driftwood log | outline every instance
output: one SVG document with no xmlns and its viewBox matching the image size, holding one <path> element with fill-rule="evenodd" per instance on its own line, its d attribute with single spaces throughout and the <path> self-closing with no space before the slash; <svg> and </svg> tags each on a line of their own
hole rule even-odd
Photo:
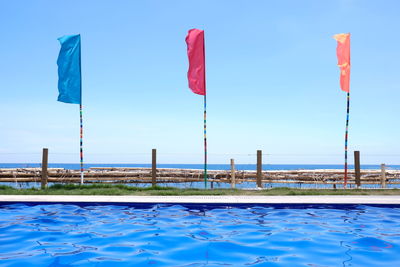
<svg viewBox="0 0 400 267">
<path fill-rule="evenodd" d="M 336 170 L 323 169 L 319 170 L 282 170 L 262 171 L 262 183 L 273 184 L 293 184 L 330 185 L 341 184 L 343 181 L 343 172 Z M 94 167 L 85 171 L 85 183 L 152 183 L 152 168 Z M 157 183 L 177 183 L 200 182 L 204 179 L 202 170 L 194 169 L 180 169 L 158 168 L 156 172 L 156 177 Z M 41 176 L 41 168 L 5 168 L 0 170 L 0 182 L 40 182 Z M 247 182 L 256 182 L 257 171 L 225 170 L 208 170 L 208 179 L 210 182 L 231 183 L 232 174 L 234 174 L 236 184 Z M 382 175 L 384 176 L 384 181 L 386 185 L 396 185 L 400 184 L 400 170 L 387 170 L 382 174 L 381 170 L 361 170 L 361 185 L 382 185 Z M 57 183 L 80 183 L 80 172 L 77 170 L 68 170 L 61 168 L 48 168 L 48 182 Z M 355 185 L 355 176 L 354 171 L 349 171 L 348 185 Z"/>
</svg>

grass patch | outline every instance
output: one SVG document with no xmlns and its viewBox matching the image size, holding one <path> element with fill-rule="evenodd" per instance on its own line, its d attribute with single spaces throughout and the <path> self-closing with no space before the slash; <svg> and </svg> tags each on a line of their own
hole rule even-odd
<svg viewBox="0 0 400 267">
<path fill-rule="evenodd" d="M 175 196 L 208 195 L 254 195 L 258 196 L 269 195 L 288 195 L 292 196 L 297 195 L 400 195 L 400 189 L 298 189 L 282 187 L 262 190 L 225 189 L 185 189 L 170 187 L 163 187 L 159 186 L 151 187 L 135 187 L 126 185 L 98 184 L 83 185 L 77 184 L 55 184 L 43 190 L 37 188 L 17 189 L 10 186 L 0 185 L 0 194 L 3 195 L 132 195 L 155 196 Z"/>
</svg>

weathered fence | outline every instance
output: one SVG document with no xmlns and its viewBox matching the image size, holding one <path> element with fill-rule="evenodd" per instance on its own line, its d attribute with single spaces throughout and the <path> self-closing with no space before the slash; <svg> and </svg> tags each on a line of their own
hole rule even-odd
<svg viewBox="0 0 400 267">
<path fill-rule="evenodd" d="M 228 183 L 233 188 L 243 183 L 252 183 L 259 188 L 265 187 L 297 185 L 314 185 L 317 187 L 329 187 L 336 188 L 336 185 L 343 185 L 343 171 L 326 169 L 314 170 L 262 170 L 262 150 L 257 150 L 257 167 L 255 171 L 251 170 L 235 170 L 234 160 L 231 158 L 231 166 L 230 170 L 209 170 L 207 175 L 209 183 Z M 195 169 L 156 168 L 156 149 L 152 149 L 152 168 L 114 167 L 92 167 L 85 171 L 84 183 L 141 184 L 150 184 L 154 186 L 159 183 L 164 184 L 202 182 L 204 178 L 203 170 Z M 40 182 L 42 189 L 46 187 L 48 183 L 80 183 L 80 171 L 60 168 L 48 168 L 48 148 L 43 149 L 42 168 L 8 168 L 0 169 L 0 183 L 19 183 Z M 365 185 L 374 185 L 381 188 L 396 187 L 400 184 L 400 170 L 392 170 L 386 169 L 383 163 L 380 170 L 360 170 L 360 155 L 359 151 L 354 151 L 355 170 L 350 170 L 348 174 L 348 185 L 352 188 L 359 188 Z"/>
<path fill-rule="evenodd" d="M 247 182 L 251 182 L 258 184 L 302 184 L 325 185 L 332 185 L 341 184 L 343 179 L 343 172 L 336 170 L 273 170 L 258 172 L 259 171 L 223 170 L 210 170 L 208 173 L 208 182 L 231 183 L 235 185 Z M 158 168 L 155 173 L 153 168 L 126 168 L 104 167 L 96 167 L 85 171 L 85 183 L 123 183 L 125 184 L 134 183 L 138 184 L 143 183 L 155 184 L 156 183 L 174 183 L 197 182 L 203 181 L 203 171 L 196 169 L 176 169 Z M 14 169 L 0 169 L 0 183 L 5 182 L 42 182 L 42 178 L 47 177 L 46 182 L 53 183 L 80 183 L 80 174 L 79 170 L 69 170 L 58 168 L 47 168 L 47 175 L 42 175 L 42 168 L 16 168 Z M 383 189 L 389 185 L 396 185 L 400 184 L 400 170 L 361 170 L 360 175 L 359 186 L 366 185 L 380 185 Z M 354 171 L 349 171 L 348 185 L 356 185 L 356 176 Z"/>
</svg>

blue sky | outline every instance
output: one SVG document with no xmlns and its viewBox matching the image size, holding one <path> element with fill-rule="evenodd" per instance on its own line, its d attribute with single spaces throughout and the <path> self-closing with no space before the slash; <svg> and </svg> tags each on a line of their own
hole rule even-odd
<svg viewBox="0 0 400 267">
<path fill-rule="evenodd" d="M 255 150 L 262 149 L 265 154 L 264 163 L 328 163 L 337 164 L 343 162 L 346 96 L 339 88 L 339 70 L 336 64 L 336 42 L 332 37 L 335 33 L 351 32 L 352 56 L 351 101 L 349 136 L 349 151 L 360 150 L 363 164 L 400 164 L 399 124 L 400 68 L 399 1 L 346 0 L 328 1 L 222 1 L 101 1 L 97 0 L 75 1 L 42 1 L 0 0 L 0 86 L 2 103 L 0 107 L 0 162 L 41 162 L 40 150 L 44 147 L 49 147 L 51 162 L 79 162 L 79 109 L 77 105 L 57 102 L 57 58 L 60 46 L 56 38 L 64 35 L 81 33 L 82 39 L 82 52 L 85 161 L 95 163 L 150 163 L 151 148 L 158 148 L 159 163 L 201 163 L 203 156 L 202 124 L 203 98 L 188 90 L 186 74 L 188 65 L 184 38 L 190 28 L 204 29 L 206 41 L 209 163 L 228 163 L 229 158 L 235 158 L 238 163 L 255 163 Z"/>
</svg>

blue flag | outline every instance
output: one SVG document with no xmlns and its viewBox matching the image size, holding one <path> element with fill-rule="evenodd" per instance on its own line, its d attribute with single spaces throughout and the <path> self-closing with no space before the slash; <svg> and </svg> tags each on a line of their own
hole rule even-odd
<svg viewBox="0 0 400 267">
<path fill-rule="evenodd" d="M 80 35 L 69 35 L 58 38 L 61 45 L 61 49 L 58 58 L 57 62 L 58 68 L 58 88 L 59 92 L 58 101 L 66 103 L 81 104 L 81 54 Z"/>
</svg>

